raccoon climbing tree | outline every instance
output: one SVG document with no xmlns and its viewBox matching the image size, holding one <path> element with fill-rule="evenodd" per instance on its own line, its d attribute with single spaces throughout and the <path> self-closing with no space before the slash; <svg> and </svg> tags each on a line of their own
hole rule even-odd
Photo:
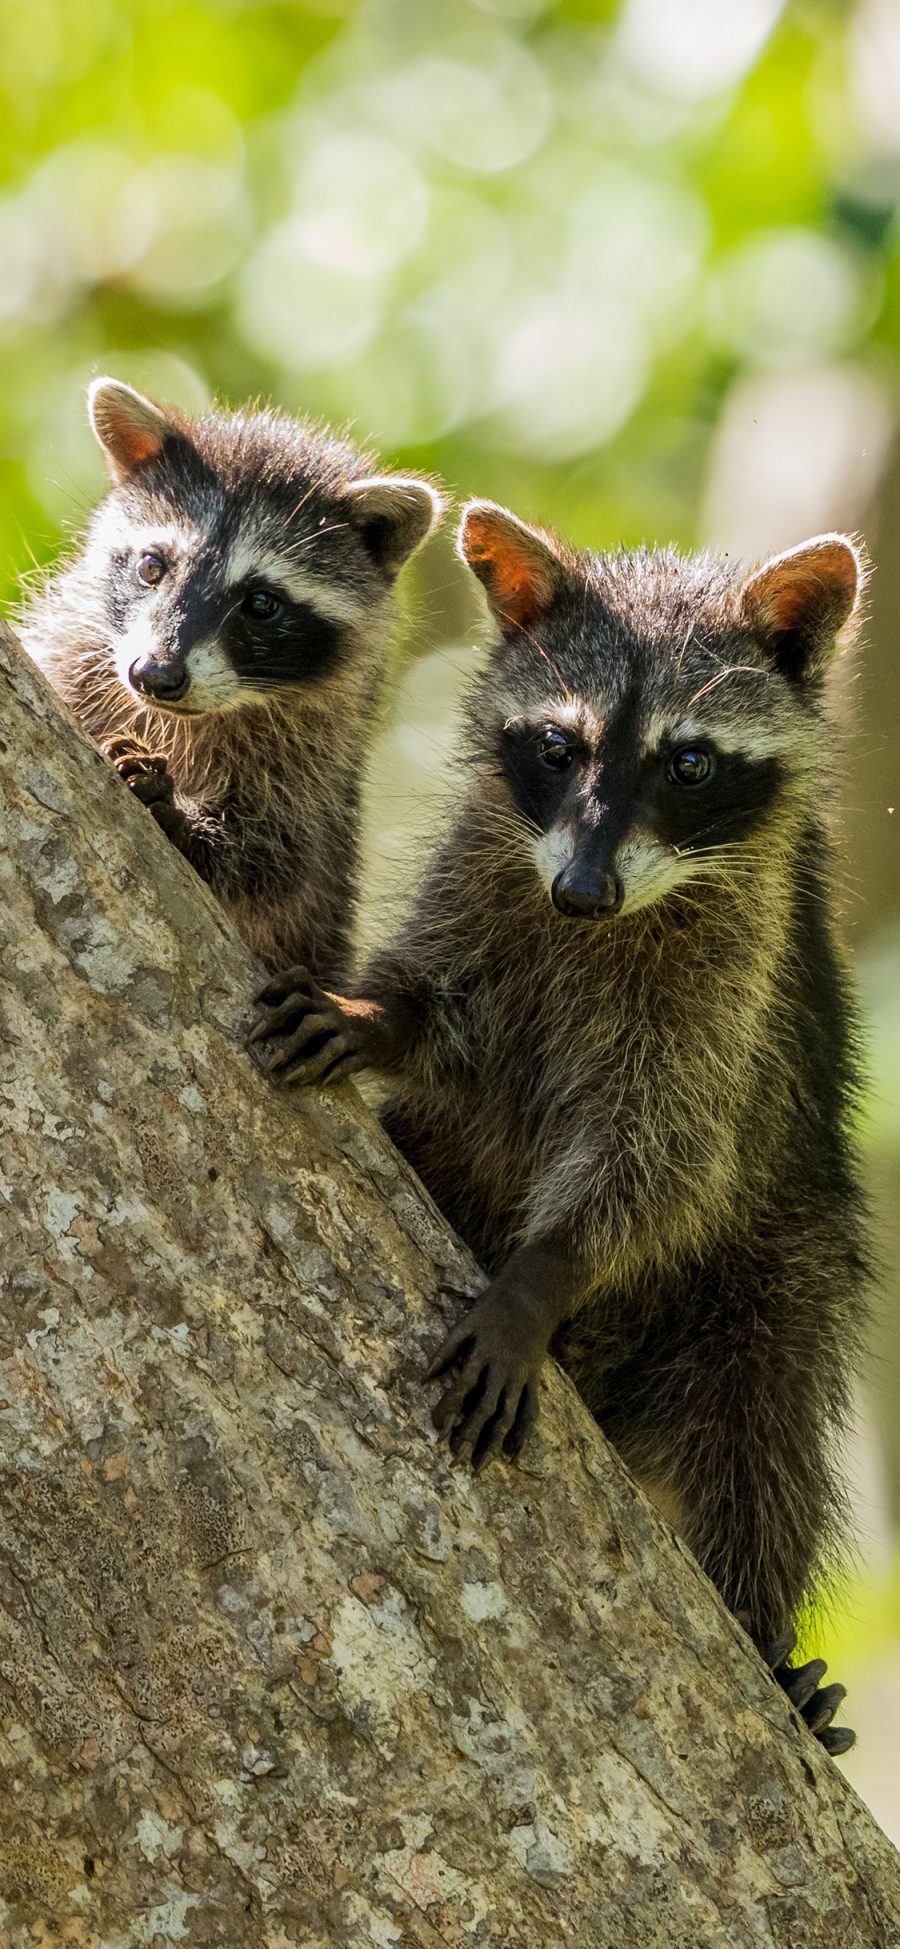
<svg viewBox="0 0 900 1949">
<path fill-rule="evenodd" d="M 0 1943 L 221 1944 L 279 1949 L 456 1944 L 613 1949 L 679 1944 L 695 1949 L 888 1949 L 900 1936 L 900 1866 L 894 1850 L 796 1717 L 686 1552 L 640 1496 L 563 1378 L 550 1372 L 541 1432 L 518 1467 L 500 1466 L 477 1481 L 450 1469 L 430 1430 L 421 1370 L 477 1272 L 350 1089 L 292 1099 L 272 1092 L 242 1047 L 258 971 L 211 896 L 75 727 L 7 631 L 0 638 L 2 853 L 2 1267 L 0 1292 Z"/>
</svg>

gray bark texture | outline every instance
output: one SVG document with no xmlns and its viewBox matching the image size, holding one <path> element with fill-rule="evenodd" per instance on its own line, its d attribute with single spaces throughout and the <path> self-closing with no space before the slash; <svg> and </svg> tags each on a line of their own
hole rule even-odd
<svg viewBox="0 0 900 1949">
<path fill-rule="evenodd" d="M 502 1464 L 477 1481 L 452 1469 L 431 1433 L 421 1370 L 476 1270 L 351 1088 L 296 1098 L 272 1090 L 242 1048 L 257 971 L 211 897 L 59 707 L 8 631 L 0 636 L 2 1266 L 0 1270 L 0 1937 L 3 1949 L 223 1944 L 232 1949 L 484 1949 L 671 1949 L 884 1949 L 900 1943 L 899 1859 L 835 1766 L 805 1731 L 685 1550 L 644 1500 L 559 1372 L 547 1376 L 542 1427 L 517 1468 Z"/>
</svg>

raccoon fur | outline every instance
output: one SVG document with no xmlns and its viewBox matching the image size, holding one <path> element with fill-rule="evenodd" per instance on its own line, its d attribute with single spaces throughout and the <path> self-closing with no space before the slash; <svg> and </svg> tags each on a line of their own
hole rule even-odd
<svg viewBox="0 0 900 1949">
<path fill-rule="evenodd" d="M 273 968 L 298 957 L 332 980 L 345 973 L 356 895 L 361 771 L 374 721 L 396 574 L 406 557 L 428 536 L 441 510 L 441 498 L 425 480 L 380 474 L 371 457 L 317 428 L 270 411 L 212 412 L 192 422 L 110 378 L 91 386 L 88 412 L 113 482 L 76 551 L 26 606 L 17 623 L 27 647 L 89 733 L 106 749 L 123 778 L 219 898 L 252 948 Z"/>
<path fill-rule="evenodd" d="M 484 584 L 499 635 L 466 704 L 460 808 L 399 934 L 347 997 L 326 995 L 296 968 L 270 986 L 256 1036 L 271 1043 L 267 1066 L 288 1081 L 328 1080 L 368 1063 L 395 1075 L 384 1123 L 492 1279 L 444 1343 L 430 1372 L 446 1380 L 434 1417 L 457 1454 L 481 1466 L 501 1449 L 516 1453 L 535 1417 L 539 1370 L 551 1344 L 618 1451 L 671 1517 L 829 1751 L 844 1751 L 853 1734 L 829 1725 L 843 1689 L 817 1689 L 824 1665 L 788 1666 L 793 1626 L 842 1529 L 843 1498 L 835 1445 L 845 1425 L 860 1339 L 867 1263 L 864 1213 L 851 1132 L 859 1075 L 855 1006 L 836 938 L 831 815 L 838 739 L 828 666 L 854 629 L 863 570 L 857 547 L 842 535 L 824 535 L 747 574 L 704 553 L 578 554 L 488 502 L 465 510 L 459 550 Z"/>
</svg>

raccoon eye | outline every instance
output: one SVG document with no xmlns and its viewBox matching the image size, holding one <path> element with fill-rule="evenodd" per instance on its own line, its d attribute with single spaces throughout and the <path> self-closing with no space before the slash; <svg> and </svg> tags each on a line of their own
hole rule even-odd
<svg viewBox="0 0 900 1949">
<path fill-rule="evenodd" d="M 283 613 L 283 604 L 273 592 L 263 587 L 257 587 L 247 592 L 242 605 L 244 612 L 257 621 L 268 621 L 276 619 Z"/>
<path fill-rule="evenodd" d="M 569 739 L 556 728 L 548 727 L 540 734 L 539 745 L 539 752 L 542 762 L 553 770 L 565 770 L 572 764 L 573 752 Z"/>
<path fill-rule="evenodd" d="M 138 558 L 137 571 L 139 579 L 148 586 L 156 586 L 163 578 L 167 571 L 167 564 L 162 555 L 155 551 L 146 551 Z"/>
<path fill-rule="evenodd" d="M 701 747 L 688 746 L 673 754 L 668 763 L 667 776 L 672 782 L 684 787 L 696 787 L 708 781 L 714 770 L 714 762 L 711 752 Z"/>
</svg>

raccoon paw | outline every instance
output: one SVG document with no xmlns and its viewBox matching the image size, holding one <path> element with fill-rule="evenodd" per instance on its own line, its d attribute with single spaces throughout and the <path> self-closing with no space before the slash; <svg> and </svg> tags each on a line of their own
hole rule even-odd
<svg viewBox="0 0 900 1949">
<path fill-rule="evenodd" d="M 546 1338 L 517 1330 L 507 1307 L 492 1296 L 490 1287 L 445 1339 L 425 1375 L 427 1381 L 440 1378 L 457 1366 L 459 1371 L 434 1408 L 432 1418 L 436 1429 L 448 1439 L 455 1463 L 470 1463 L 475 1474 L 503 1452 L 509 1457 L 517 1456 L 537 1418 L 539 1376 L 546 1350 Z"/>
<path fill-rule="evenodd" d="M 826 1661 L 814 1659 L 799 1667 L 793 1666 L 787 1662 L 796 1645 L 796 1634 L 791 1631 L 782 1638 L 760 1647 L 764 1661 L 812 1733 L 828 1753 L 836 1757 L 851 1749 L 856 1741 L 856 1733 L 848 1727 L 835 1727 L 830 1723 L 846 1695 L 846 1688 L 838 1683 L 825 1687 L 819 1685 L 827 1669 Z"/>
<path fill-rule="evenodd" d="M 138 739 L 126 736 L 119 736 L 107 742 L 104 747 L 105 753 L 120 776 L 142 803 L 149 805 L 174 794 L 174 783 L 167 769 L 167 762 L 164 756 L 155 754 Z"/>
<path fill-rule="evenodd" d="M 356 1023 L 345 1015 L 339 1000 L 322 990 L 304 967 L 293 967 L 268 982 L 255 999 L 266 1006 L 247 1038 L 249 1046 L 264 1041 L 274 1045 L 260 1060 L 265 1073 L 288 1085 L 331 1084 L 367 1066 Z"/>
<path fill-rule="evenodd" d="M 146 806 L 163 830 L 173 837 L 180 832 L 186 821 L 176 805 L 174 780 L 168 770 L 165 756 L 154 753 L 137 739 L 126 736 L 119 736 L 107 742 L 103 749 L 119 775 L 140 803 Z"/>
</svg>

